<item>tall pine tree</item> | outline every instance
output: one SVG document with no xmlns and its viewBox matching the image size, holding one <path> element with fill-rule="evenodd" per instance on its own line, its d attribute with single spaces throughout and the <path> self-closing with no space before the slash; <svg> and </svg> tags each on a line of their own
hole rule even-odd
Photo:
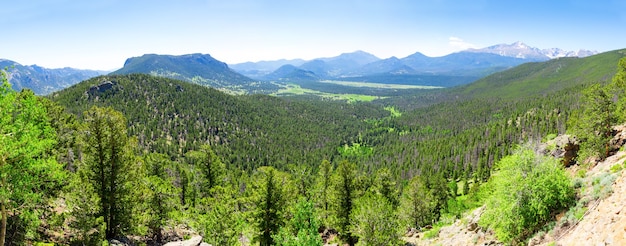
<svg viewBox="0 0 626 246">
<path fill-rule="evenodd" d="M 131 194 L 133 174 L 133 161 L 134 157 L 126 128 L 126 120 L 121 113 L 110 108 L 94 107 L 84 113 L 85 117 L 86 127 L 84 136 L 86 160 L 80 171 L 85 172 L 87 180 L 94 188 L 99 200 L 99 215 L 103 217 L 106 224 L 106 238 L 114 238 L 122 235 L 129 230 L 132 204 Z"/>
<path fill-rule="evenodd" d="M 257 183 L 255 189 L 255 205 L 254 218 L 258 233 L 256 240 L 263 246 L 275 245 L 273 237 L 278 233 L 280 227 L 284 225 L 285 219 L 285 215 L 289 194 L 294 194 L 296 193 L 288 190 L 294 188 L 286 174 L 278 171 L 271 167 L 261 167 L 257 169 Z"/>
<path fill-rule="evenodd" d="M 352 235 L 351 228 L 353 223 L 351 219 L 354 205 L 354 201 L 358 198 L 357 193 L 356 174 L 356 164 L 346 161 L 342 161 L 337 168 L 334 177 L 334 183 L 333 187 L 334 193 L 332 205 L 336 222 L 336 226 L 343 241 L 352 246 L 356 244 L 357 238 Z"/>
</svg>

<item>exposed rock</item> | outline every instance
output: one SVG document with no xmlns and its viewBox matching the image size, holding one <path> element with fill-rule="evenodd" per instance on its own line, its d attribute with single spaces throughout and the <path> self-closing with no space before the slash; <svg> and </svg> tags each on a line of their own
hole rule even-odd
<svg viewBox="0 0 626 246">
<path fill-rule="evenodd" d="M 202 244 L 202 236 L 198 236 L 200 235 L 196 236 L 195 236 L 188 240 L 172 242 L 170 242 L 164 245 L 165 246 L 196 246 L 205 245 L 207 244 Z"/>
<path fill-rule="evenodd" d="M 559 245 L 626 245 L 626 221 L 624 200 L 626 200 L 626 171 L 623 171 L 612 174 L 617 176 L 614 182 L 610 185 L 613 192 L 607 197 L 591 202 L 587 205 L 588 210 L 580 221 L 576 221 L 572 226 L 568 226 L 559 232 L 551 232 L 550 235 L 556 235 L 552 240 L 543 240 L 542 245 L 554 244 Z M 603 161 L 599 162 L 588 171 L 585 178 L 589 185 L 595 179 L 604 175 L 611 173 L 610 168 L 615 165 L 622 165 L 626 157 L 626 152 L 622 151 L 618 151 L 615 155 L 610 156 Z M 593 189 L 588 189 L 583 196 L 593 196 Z"/>
<path fill-rule="evenodd" d="M 609 144 L 611 148 L 611 152 L 613 152 L 619 150 L 625 143 L 626 145 L 626 124 L 615 126 L 613 128 L 613 138 L 611 139 Z"/>
<path fill-rule="evenodd" d="M 556 158 L 560 158 L 562 163 L 565 167 L 569 167 L 570 165 L 574 164 L 576 159 L 579 148 L 580 147 L 578 139 L 569 135 L 560 135 L 555 138 L 546 142 L 538 147 L 538 152 L 544 155 L 550 155 Z"/>
<path fill-rule="evenodd" d="M 321 235 L 321 236 L 324 243 L 326 243 L 332 240 L 332 238 L 336 237 L 338 234 L 337 230 L 325 228 Z"/>
<path fill-rule="evenodd" d="M 106 81 L 96 86 L 93 86 L 89 88 L 88 93 L 91 96 L 97 95 L 105 92 L 109 90 L 114 88 L 114 87 L 117 83 L 113 81 Z"/>
<path fill-rule="evenodd" d="M 408 232 L 404 235 L 407 237 L 413 237 L 413 236 L 418 234 L 420 232 L 415 228 L 410 228 L 406 231 Z"/>
<path fill-rule="evenodd" d="M 476 231 L 474 230 L 478 229 L 478 224 L 474 222 L 475 223 L 471 223 L 469 224 L 467 229 L 470 231 Z"/>
<path fill-rule="evenodd" d="M 127 246 L 134 245 L 126 238 L 122 239 L 112 239 L 108 240 L 109 245 L 112 246 Z"/>
</svg>

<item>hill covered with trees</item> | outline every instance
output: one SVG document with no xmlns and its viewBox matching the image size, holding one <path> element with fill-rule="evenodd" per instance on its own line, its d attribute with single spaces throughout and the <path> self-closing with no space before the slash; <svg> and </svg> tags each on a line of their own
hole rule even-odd
<svg viewBox="0 0 626 246">
<path fill-rule="evenodd" d="M 558 60 L 526 65 L 495 74 L 470 86 L 418 95 L 432 99 L 421 105 L 312 101 L 261 95 L 235 96 L 183 81 L 138 74 L 95 77 L 44 98 L 36 97 L 30 91 L 13 92 L 5 81 L 1 91 L 1 157 L 3 173 L 24 173 L 3 178 L 0 199 L 4 224 L 0 237 L 11 245 L 45 242 L 79 245 L 96 245 L 113 239 L 131 244 L 142 243 L 157 245 L 182 235 L 174 235 L 182 225 L 212 245 L 321 245 L 323 240 L 352 245 L 402 245 L 401 236 L 409 229 L 436 228 L 470 209 L 487 204 L 486 217 L 479 222 L 480 226 L 495 231 L 501 241 L 520 244 L 553 217 L 554 213 L 573 206 L 576 190 L 556 160 L 539 158 L 528 146 L 566 132 L 580 136 L 583 157 L 606 157 L 606 127 L 625 120 L 622 103 L 626 63 L 620 50 L 582 59 Z M 522 184 L 524 196 L 512 200 L 505 190 Z M 479 87 L 500 81 L 500 87 L 486 86 L 501 94 L 488 94 Z M 498 221 L 498 213 L 508 214 L 520 220 Z M 516 210 L 514 204 L 528 204 L 527 210 Z"/>
</svg>

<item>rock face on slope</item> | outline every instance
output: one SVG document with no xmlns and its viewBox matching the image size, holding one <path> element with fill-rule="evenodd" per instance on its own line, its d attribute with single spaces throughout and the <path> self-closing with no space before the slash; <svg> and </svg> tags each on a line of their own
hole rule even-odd
<svg viewBox="0 0 626 246">
<path fill-rule="evenodd" d="M 211 245 L 203 242 L 202 241 L 202 236 L 195 236 L 190 239 L 182 241 L 170 242 L 164 245 L 165 246 L 209 246 Z"/>
<path fill-rule="evenodd" d="M 588 203 L 586 211 L 580 221 L 566 228 L 557 228 L 550 232 L 551 238 L 544 240 L 541 244 L 546 245 L 552 243 L 559 245 L 626 245 L 626 202 L 626 171 L 611 168 L 617 165 L 622 166 L 626 158 L 626 152 L 621 151 L 599 163 L 593 168 L 587 172 L 587 179 L 591 180 L 592 184 L 598 179 L 601 185 L 602 180 L 606 180 L 608 175 L 614 175 L 617 177 L 614 182 L 608 182 L 606 190 L 613 191 L 605 197 L 597 200 L 593 200 Z M 598 188 L 591 186 L 589 190 L 595 190 Z"/>
<path fill-rule="evenodd" d="M 544 155 L 549 155 L 554 157 L 560 159 L 562 164 L 566 167 L 575 164 L 578 151 L 580 147 L 579 142 L 577 138 L 569 135 L 560 135 L 555 138 L 546 142 L 538 147 L 538 152 Z"/>
</svg>

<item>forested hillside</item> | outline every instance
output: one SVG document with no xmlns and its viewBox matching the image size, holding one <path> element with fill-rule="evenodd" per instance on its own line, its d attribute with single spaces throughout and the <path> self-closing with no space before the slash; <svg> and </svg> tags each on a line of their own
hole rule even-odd
<svg viewBox="0 0 626 246">
<path fill-rule="evenodd" d="M 227 64 L 217 60 L 208 54 L 191 54 L 178 56 L 166 55 L 147 54 L 139 57 L 128 58 L 122 68 L 111 73 L 111 75 L 133 74 L 138 73 L 147 74 L 186 81 L 197 84 L 208 86 L 232 93 L 236 94 L 259 93 L 266 93 L 269 91 L 274 91 L 278 89 L 276 85 L 269 83 L 255 81 L 230 69 Z"/>
<path fill-rule="evenodd" d="M 10 245 L 34 244 L 38 242 L 79 245 L 97 245 L 115 240 L 130 245 L 140 244 L 155 245 L 196 235 L 214 245 L 320 245 L 324 242 L 354 245 L 402 245 L 401 235 L 412 230 L 426 230 L 434 235 L 443 224 L 460 217 L 465 211 L 487 204 L 481 227 L 495 232 L 501 241 L 514 244 L 522 243 L 551 219 L 555 213 L 573 206 L 576 189 L 556 159 L 540 157 L 529 147 L 564 133 L 574 134 L 581 140 L 581 158 L 574 160 L 581 164 L 590 157 L 604 158 L 611 151 L 607 141 L 612 125 L 625 120 L 623 95 L 626 82 L 626 60 L 616 61 L 624 55 L 618 51 L 583 59 L 559 60 L 526 65 L 495 74 L 472 85 L 479 89 L 485 84 L 500 82 L 493 95 L 467 87 L 417 95 L 431 100 L 422 105 L 392 104 L 393 100 L 376 103 L 355 103 L 301 100 L 260 95 L 234 96 L 209 88 L 177 80 L 138 74 L 95 77 L 44 98 L 34 96 L 31 91 L 13 92 L 2 75 L 0 124 L 0 167 L 4 173 L 14 174 L 1 179 L 0 201 L 3 223 L 0 238 Z M 521 198 L 505 195 L 509 187 L 523 188 Z M 501 212 L 521 219 L 499 222 L 497 214 Z M 531 205 L 516 211 L 514 204 Z M 509 180 L 520 180 L 518 186 Z"/>
<path fill-rule="evenodd" d="M 598 82 L 603 83 L 610 81 L 615 72 L 615 64 L 626 55 L 626 50 L 616 50 L 582 58 L 576 58 L 572 57 L 555 59 L 544 62 L 534 62 L 522 64 L 504 71 L 492 74 L 469 84 L 456 87 L 445 90 L 441 90 L 436 93 L 423 92 L 410 95 L 402 95 L 386 99 L 381 102 L 407 110 L 428 106 L 436 103 L 472 99 L 497 98 L 507 100 L 516 100 L 536 96 L 543 96 L 581 85 Z"/>
<path fill-rule="evenodd" d="M 147 150 L 167 154 L 173 157 L 182 157 L 187 151 L 196 149 L 204 143 L 214 146 L 216 153 L 233 165 L 249 170 L 266 165 L 285 168 L 287 164 L 306 164 L 315 166 L 325 158 L 331 158 L 337 153 L 336 148 L 353 141 L 370 127 L 364 120 L 381 118 L 390 114 L 380 107 L 364 104 L 347 104 L 340 102 L 316 102 L 292 101 L 263 95 L 241 96 L 232 96 L 213 89 L 176 80 L 145 75 L 100 76 L 69 88 L 60 93 L 52 94 L 50 98 L 67 108 L 71 112 L 79 116 L 86 110 L 93 106 L 109 106 L 125 114 L 129 122 L 129 135 L 137 137 L 138 143 Z M 107 89 L 99 89 L 106 85 L 112 85 Z"/>
</svg>

